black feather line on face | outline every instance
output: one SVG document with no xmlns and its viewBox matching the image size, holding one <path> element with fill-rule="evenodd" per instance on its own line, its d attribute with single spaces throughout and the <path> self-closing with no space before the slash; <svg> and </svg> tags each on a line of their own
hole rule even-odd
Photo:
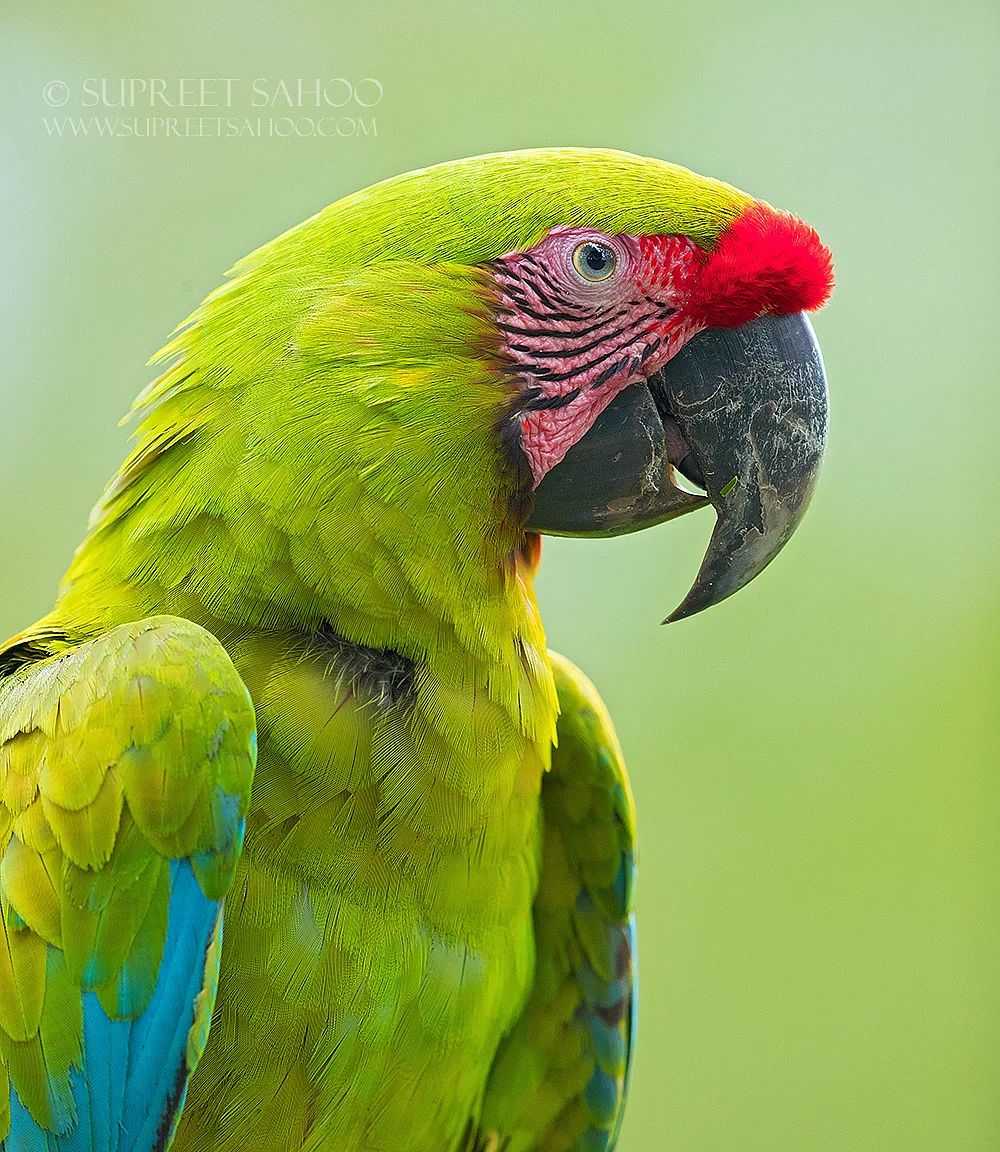
<svg viewBox="0 0 1000 1152">
<path fill-rule="evenodd" d="M 658 336 L 646 347 L 639 358 L 638 362 L 641 367 L 660 347 L 662 341 Z"/>
<path fill-rule="evenodd" d="M 581 391 L 578 386 L 563 394 L 550 396 L 544 395 L 540 389 L 531 389 L 537 394 L 521 406 L 523 411 L 556 410 L 568 406 L 579 396 Z"/>
<path fill-rule="evenodd" d="M 550 299 L 548 295 L 540 289 L 539 282 L 541 270 L 531 257 L 525 256 L 524 261 L 531 269 L 531 278 L 514 274 L 501 262 L 493 262 L 494 273 L 505 294 L 518 305 L 520 309 L 538 320 L 577 320 L 593 315 L 593 309 L 587 304 L 582 304 L 566 299 L 562 290 L 547 280 L 544 281 L 555 299 Z M 528 299 L 528 291 L 536 297 L 538 303 L 548 314 L 533 311 L 533 302 Z"/>
<path fill-rule="evenodd" d="M 546 308 L 554 313 L 564 309 L 571 308 L 571 306 L 562 302 L 557 303 L 544 292 L 537 280 L 532 286 L 532 291 L 537 300 Z"/>
<path fill-rule="evenodd" d="M 543 268 L 539 267 L 536 272 L 538 279 L 545 285 L 548 290 L 558 298 L 561 298 L 562 289 L 554 280 L 550 274 Z M 586 305 L 581 304 L 575 306 L 585 311 L 587 310 Z M 565 301 L 562 301 L 568 306 L 572 306 Z"/>
<path fill-rule="evenodd" d="M 601 372 L 594 380 L 591 385 L 591 391 L 596 390 L 629 364 L 630 357 L 624 357 L 614 362 Z"/>
<path fill-rule="evenodd" d="M 622 348 L 632 338 L 633 332 L 623 328 L 616 336 L 626 336 L 612 347 L 606 348 L 601 355 L 580 365 L 558 372 L 537 364 L 526 364 L 521 366 L 521 371 L 531 375 L 539 381 L 556 383 L 563 382 L 595 369 L 611 355 L 620 352 Z M 615 362 L 615 366 L 601 373 L 590 387 L 594 387 L 608 379 L 610 373 L 628 361 L 626 357 Z M 565 354 L 571 356 L 576 354 L 576 350 L 572 350 Z"/>
<path fill-rule="evenodd" d="M 626 326 L 601 335 L 587 344 L 580 346 L 571 346 L 568 342 L 580 333 L 567 334 L 567 343 L 565 347 L 553 350 L 535 350 L 528 346 L 511 343 L 508 347 L 512 351 L 534 354 L 535 359 L 556 358 L 565 359 L 571 356 L 582 355 L 607 342 L 615 341 L 629 330 Z"/>
<path fill-rule="evenodd" d="M 587 311 L 587 305 L 581 302 L 575 303 L 565 298 L 564 287 L 559 285 L 552 276 L 549 270 L 539 263 L 532 256 L 526 256 L 523 263 L 533 271 L 536 281 L 519 280 L 519 284 L 529 283 L 532 290 L 536 292 L 545 303 L 550 303 L 537 288 L 537 281 L 541 281 L 552 294 L 559 300 L 561 305 L 579 310 Z"/>
<path fill-rule="evenodd" d="M 538 311 L 511 292 L 507 293 L 518 305 L 518 315 L 525 315 L 542 324 L 556 322 L 569 322 L 574 321 L 578 318 L 565 312 L 547 313 Z M 543 330 L 544 335 L 550 334 L 551 330 Z"/>
<path fill-rule="evenodd" d="M 563 336 L 568 340 L 591 335 L 600 329 L 618 320 L 627 313 L 628 309 L 626 305 L 605 316 L 601 317 L 584 327 L 575 328 L 571 331 L 564 333 L 550 329 L 527 328 L 521 325 L 505 323 L 497 320 L 497 326 L 500 330 L 513 335 L 528 337 L 536 337 Z M 501 307 L 497 309 L 497 316 L 519 316 L 518 312 L 508 308 Z M 564 320 L 574 319 L 565 316 Z"/>
</svg>

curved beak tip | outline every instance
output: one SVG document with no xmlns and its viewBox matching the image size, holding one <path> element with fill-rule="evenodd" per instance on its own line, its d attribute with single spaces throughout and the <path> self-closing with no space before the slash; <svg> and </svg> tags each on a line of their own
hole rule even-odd
<svg viewBox="0 0 1000 1152">
<path fill-rule="evenodd" d="M 755 321 L 735 330 L 708 330 L 692 340 L 665 368 L 659 387 L 696 456 L 718 519 L 696 581 L 685 598 L 663 623 L 681 620 L 722 601 L 750 582 L 777 556 L 802 520 L 814 490 L 826 443 L 828 410 L 826 375 L 815 335 L 804 314 Z"/>
</svg>

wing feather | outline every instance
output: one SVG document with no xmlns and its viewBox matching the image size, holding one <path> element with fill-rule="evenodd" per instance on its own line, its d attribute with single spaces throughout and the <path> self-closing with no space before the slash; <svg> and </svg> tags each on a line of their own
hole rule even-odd
<svg viewBox="0 0 1000 1152">
<path fill-rule="evenodd" d="M 0 687 L 0 1152 L 160 1152 L 169 1146 L 191 1074 L 205 1045 L 218 973 L 223 901 L 239 858 L 255 758 L 255 721 L 250 697 L 220 643 L 205 630 L 180 618 L 156 617 L 118 627 L 74 647 L 32 650 L 32 660 L 0 659 L 8 673 Z"/>
<path fill-rule="evenodd" d="M 518 1152 L 608 1152 L 615 1147 L 623 1111 L 633 1045 L 636 972 L 632 887 L 635 865 L 635 812 L 621 752 L 610 718 L 593 684 L 567 660 L 552 653 L 560 711 L 552 768 L 542 785 L 544 835 L 542 872 L 535 907 L 536 967 L 534 987 L 521 1019 L 499 1050 L 489 1079 L 480 1125 L 479 1148 Z"/>
</svg>

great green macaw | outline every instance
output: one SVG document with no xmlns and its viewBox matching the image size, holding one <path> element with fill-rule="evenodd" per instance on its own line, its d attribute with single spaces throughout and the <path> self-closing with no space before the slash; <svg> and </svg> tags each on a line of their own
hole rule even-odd
<svg viewBox="0 0 1000 1152">
<path fill-rule="evenodd" d="M 727 185 L 660 161 L 608 150 L 550 149 L 476 157 L 402 175 L 345 198 L 241 261 L 159 354 L 168 366 L 137 400 L 137 446 L 106 489 L 49 614 L 0 648 L 0 895 L 4 932 L 0 956 L 0 1146 L 7 1152 L 236 1152 L 608 1151 L 617 1141 L 635 1029 L 634 809 L 617 738 L 593 685 L 547 646 L 532 589 L 541 532 L 602 536 L 643 528 L 711 503 L 719 518 L 698 579 L 675 618 L 721 600 L 759 573 L 794 531 L 811 494 L 826 435 L 826 379 L 804 311 L 821 306 L 831 290 L 830 254 L 807 224 Z M 674 484 L 676 467 L 704 496 Z"/>
</svg>

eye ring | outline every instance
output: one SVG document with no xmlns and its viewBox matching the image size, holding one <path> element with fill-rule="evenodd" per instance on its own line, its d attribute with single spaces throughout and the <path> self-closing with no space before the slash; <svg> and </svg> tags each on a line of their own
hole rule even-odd
<svg viewBox="0 0 1000 1152">
<path fill-rule="evenodd" d="M 587 240 L 577 245 L 572 254 L 572 261 L 574 269 L 579 276 L 588 283 L 597 283 L 605 281 L 611 277 L 616 270 L 617 258 L 615 251 L 607 244 L 594 240 Z"/>
</svg>

